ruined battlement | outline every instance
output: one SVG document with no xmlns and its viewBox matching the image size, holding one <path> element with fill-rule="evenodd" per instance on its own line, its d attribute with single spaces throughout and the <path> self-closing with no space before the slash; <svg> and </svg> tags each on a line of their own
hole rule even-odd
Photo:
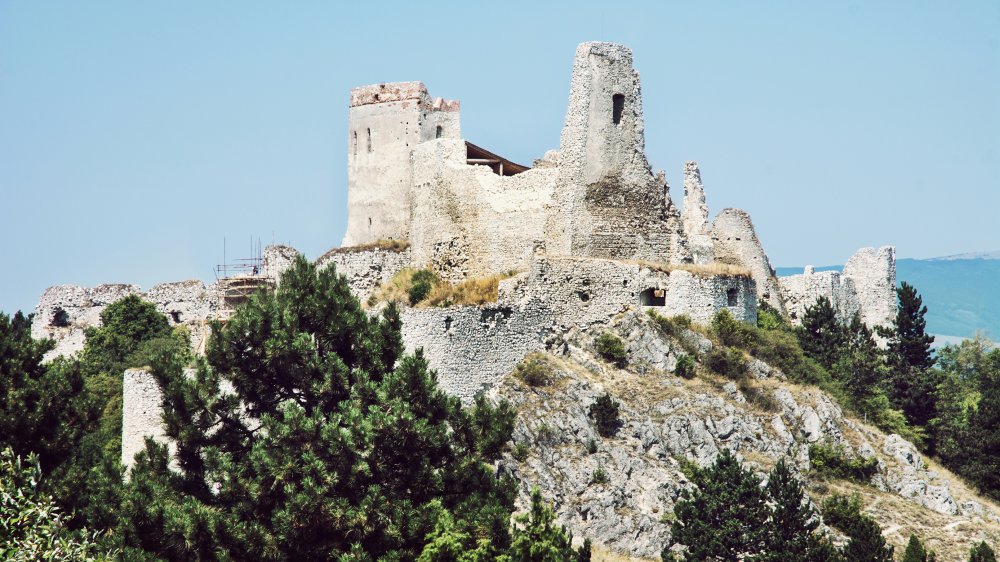
<svg viewBox="0 0 1000 562">
<path fill-rule="evenodd" d="M 383 83 L 357 87 L 351 90 L 350 97 L 350 107 L 356 107 L 393 102 L 414 101 L 423 108 L 435 111 L 456 112 L 460 111 L 460 100 L 447 100 L 443 98 L 431 98 L 426 86 L 420 80 L 412 82 L 405 82 Z"/>
</svg>

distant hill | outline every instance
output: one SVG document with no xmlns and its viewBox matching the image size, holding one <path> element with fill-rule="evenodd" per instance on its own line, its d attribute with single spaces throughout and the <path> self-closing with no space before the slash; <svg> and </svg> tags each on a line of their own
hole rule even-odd
<svg viewBox="0 0 1000 562">
<path fill-rule="evenodd" d="M 981 330 L 994 339 L 1000 339 L 1000 252 L 964 254 L 928 259 L 898 259 L 897 264 L 897 281 L 906 281 L 916 287 L 928 308 L 927 319 L 929 333 L 969 338 Z M 801 273 L 803 268 L 776 268 L 778 276 L 783 276 Z M 843 266 L 826 266 L 816 270 L 840 270 Z"/>
</svg>

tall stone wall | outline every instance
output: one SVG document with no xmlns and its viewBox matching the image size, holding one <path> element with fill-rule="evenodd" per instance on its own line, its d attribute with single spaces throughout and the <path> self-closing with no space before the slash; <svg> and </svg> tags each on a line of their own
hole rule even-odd
<svg viewBox="0 0 1000 562">
<path fill-rule="evenodd" d="M 714 260 L 720 263 L 743 266 L 749 269 L 756 284 L 758 299 L 764 301 L 784 314 L 785 309 L 781 298 L 775 273 L 757 235 L 749 214 L 739 209 L 727 208 L 720 212 L 713 222 L 710 233 L 713 243 Z"/>
<path fill-rule="evenodd" d="M 123 406 L 122 429 L 122 464 L 129 470 L 133 464 L 135 455 L 145 449 L 145 439 L 150 436 L 158 443 L 172 445 L 164 433 L 162 421 L 162 405 L 163 395 L 152 373 L 145 369 L 129 369 L 124 372 L 122 402 Z"/>
<path fill-rule="evenodd" d="M 462 140 L 441 139 L 423 143 L 414 150 L 413 157 L 416 188 L 410 240 L 413 264 L 417 267 L 429 266 L 445 279 L 456 281 L 469 277 L 480 277 L 526 268 L 536 242 L 543 238 L 547 210 L 558 171 L 553 168 L 530 169 L 514 176 L 499 176 L 486 167 L 466 164 L 466 145 Z"/>
<path fill-rule="evenodd" d="M 439 383 L 443 390 L 469 403 L 477 394 L 491 387 L 511 371 L 527 354 L 544 349 L 544 340 L 553 326 L 552 311 L 540 303 L 532 302 L 518 306 L 504 304 L 427 309 L 407 308 L 402 311 L 403 341 L 408 351 L 423 349 L 430 367 L 437 371 Z"/>
<path fill-rule="evenodd" d="M 671 203 L 663 173 L 654 176 L 645 155 L 642 104 L 638 73 L 632 68 L 632 51 L 621 45 L 591 42 L 581 44 L 577 49 L 573 65 L 570 95 L 559 149 L 559 172 L 554 195 L 554 211 L 548 218 L 546 245 L 550 254 L 664 261 L 684 261 L 688 257 L 678 212 Z"/>
<path fill-rule="evenodd" d="M 706 264 L 714 261 L 714 251 L 708 223 L 709 211 L 699 168 L 695 161 L 687 161 L 684 168 L 684 199 L 682 217 L 683 228 L 687 238 L 692 260 L 696 264 Z"/>
<path fill-rule="evenodd" d="M 840 319 L 848 321 L 857 313 L 868 327 L 889 325 L 896 313 L 895 275 L 895 249 L 889 245 L 879 248 L 862 248 L 849 259 L 842 272 L 830 271 L 817 272 L 808 266 L 803 274 L 779 278 L 781 295 L 793 324 L 800 324 L 806 308 L 813 305 L 821 295 L 830 300 Z"/>
</svg>

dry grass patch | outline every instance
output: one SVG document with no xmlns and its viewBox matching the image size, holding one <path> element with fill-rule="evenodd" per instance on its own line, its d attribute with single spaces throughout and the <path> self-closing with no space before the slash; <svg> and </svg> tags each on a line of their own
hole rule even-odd
<svg viewBox="0 0 1000 562">
<path fill-rule="evenodd" d="M 481 278 L 469 279 L 454 285 L 443 282 L 435 285 L 427 297 L 420 302 L 418 306 L 433 307 L 441 307 L 467 305 L 480 305 L 488 303 L 497 302 L 499 282 L 516 275 L 518 271 L 511 271 L 503 274 Z"/>
<path fill-rule="evenodd" d="M 671 264 L 656 262 L 644 261 L 640 260 L 638 264 L 651 270 L 666 273 L 679 270 L 686 271 L 698 276 L 704 277 L 727 276 L 751 277 L 751 273 L 747 268 L 737 265 L 721 263 L 699 264 Z"/>
<path fill-rule="evenodd" d="M 322 260 L 336 254 L 354 253 L 378 249 L 395 252 L 402 252 L 410 247 L 410 243 L 408 240 L 386 239 L 380 239 L 375 241 L 354 246 L 334 248 L 325 253 L 319 260 Z"/>
<path fill-rule="evenodd" d="M 595 562 L 653 562 L 655 559 L 640 558 L 618 553 L 611 550 L 601 545 L 594 544 L 591 551 L 592 561 Z"/>
<path fill-rule="evenodd" d="M 410 292 L 414 285 L 415 280 L 414 277 L 420 275 L 426 275 L 427 270 L 423 270 L 414 268 L 406 268 L 401 270 L 375 290 L 367 300 L 367 306 L 373 306 L 382 302 L 410 303 Z M 439 283 L 435 275 L 435 283 Z"/>
</svg>

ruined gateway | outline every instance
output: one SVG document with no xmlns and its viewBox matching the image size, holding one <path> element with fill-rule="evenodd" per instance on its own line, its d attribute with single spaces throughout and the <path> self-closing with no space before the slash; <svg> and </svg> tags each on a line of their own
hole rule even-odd
<svg viewBox="0 0 1000 562">
<path fill-rule="evenodd" d="M 747 212 L 726 208 L 711 220 L 697 163 L 685 163 L 683 212 L 674 204 L 663 172 L 653 173 L 645 154 L 641 89 L 628 47 L 591 41 L 576 48 L 567 111 L 558 150 L 551 150 L 527 168 L 462 139 L 459 101 L 431 98 L 422 82 L 376 84 L 353 89 L 350 98 L 348 138 L 348 226 L 342 244 L 315 260 L 320 267 L 335 266 L 362 301 L 404 268 L 429 268 L 451 283 L 503 274 L 496 302 L 479 306 L 403 307 L 403 339 L 409 351 L 422 347 L 444 390 L 465 400 L 494 387 L 530 352 L 572 347 L 597 329 L 633 326 L 621 334 L 638 346 L 637 361 L 670 367 L 672 352 L 655 352 L 660 343 L 646 341 L 639 312 L 650 308 L 666 316 L 683 314 L 702 324 L 724 309 L 740 320 L 755 323 L 758 301 L 764 301 L 795 322 L 819 296 L 827 296 L 844 319 L 858 313 L 869 326 L 888 324 L 895 312 L 895 257 L 893 247 L 859 249 L 841 272 L 813 272 L 777 279 Z M 36 309 L 33 336 L 58 341 L 49 357 L 77 352 L 83 345 L 85 327 L 97 325 L 102 309 L 131 293 L 153 302 L 172 324 L 188 326 L 195 351 L 203 351 L 209 320 L 227 318 L 234 286 L 273 286 L 298 254 L 292 247 L 272 246 L 263 249 L 260 271 L 206 285 L 200 281 L 165 282 L 144 293 L 136 285 L 54 286 L 44 292 Z M 146 371 L 130 369 L 124 377 L 123 462 L 128 466 L 147 435 L 160 436 L 160 393 Z M 793 419 L 808 419 L 804 440 L 819 438 L 818 423 L 841 415 L 827 398 L 818 418 L 815 408 L 789 398 L 784 404 Z M 603 537 L 606 544 L 644 556 L 652 546 Z M 944 509 L 952 514 L 959 509 L 949 495 Z M 766 379 L 768 366 L 761 364 L 755 372 Z M 543 491 L 559 493 L 542 478 Z"/>
</svg>

